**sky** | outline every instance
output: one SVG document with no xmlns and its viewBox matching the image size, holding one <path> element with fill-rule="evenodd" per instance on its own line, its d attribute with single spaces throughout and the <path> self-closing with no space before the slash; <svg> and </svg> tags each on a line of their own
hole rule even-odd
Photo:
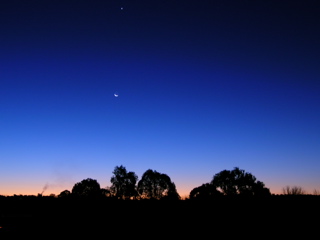
<svg viewBox="0 0 320 240">
<path fill-rule="evenodd" d="M 188 196 L 192 189 L 210 181 L 217 172 L 238 167 L 252 174 L 275 194 L 280 194 L 285 186 L 300 186 L 307 192 L 320 191 L 320 1 L 271 0 L 265 1 L 193 0 L 95 0 L 91 1 L 77 0 L 2 0 L 0 7 L 0 195 L 14 195 L 58 194 L 64 190 L 71 191 L 74 184 L 88 178 L 96 179 L 102 188 L 111 186 L 110 180 L 114 167 L 122 165 L 129 171 L 135 172 L 139 181 L 146 170 L 151 169 L 168 175 L 175 184 L 180 196 Z"/>
</svg>

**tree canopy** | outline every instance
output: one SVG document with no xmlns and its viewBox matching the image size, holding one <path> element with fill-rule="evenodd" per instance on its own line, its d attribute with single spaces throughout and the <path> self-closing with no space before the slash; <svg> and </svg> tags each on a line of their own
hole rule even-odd
<svg viewBox="0 0 320 240">
<path fill-rule="evenodd" d="M 82 180 L 82 181 L 75 184 L 72 189 L 72 195 L 78 197 L 96 197 L 101 196 L 101 191 L 100 184 L 94 179 L 89 178 Z"/>
<path fill-rule="evenodd" d="M 250 173 L 236 167 L 232 170 L 224 170 L 214 175 L 213 180 L 212 178 L 211 184 L 218 190 L 225 195 L 243 195 L 248 196 L 252 195 L 257 196 L 265 196 L 271 194 L 269 189 L 265 187 L 264 183 L 260 181 L 257 181 L 256 177 Z"/>
<path fill-rule="evenodd" d="M 65 190 L 61 192 L 59 192 L 61 193 L 57 196 L 63 198 L 68 197 L 72 194 L 71 193 L 69 190 Z"/>
<path fill-rule="evenodd" d="M 200 186 L 193 189 L 191 191 L 189 195 L 189 198 L 192 199 L 209 199 L 214 198 L 220 196 L 224 195 L 223 194 L 215 188 L 212 184 L 208 183 L 205 183 Z"/>
<path fill-rule="evenodd" d="M 131 197 L 135 198 L 137 196 L 136 183 L 138 178 L 136 174 L 133 172 L 127 172 L 126 168 L 124 166 L 120 165 L 121 166 L 116 166 L 113 172 L 114 175 L 112 176 L 110 182 L 111 180 L 112 185 L 110 188 L 112 195 L 118 198 L 119 199 L 130 199 Z"/>
<path fill-rule="evenodd" d="M 141 178 L 137 184 L 138 176 L 133 172 L 127 171 L 123 165 L 114 167 L 113 175 L 110 180 L 112 184 L 110 187 L 100 188 L 100 184 L 96 180 L 89 178 L 83 180 L 74 185 L 71 192 L 67 190 L 60 193 L 59 197 L 75 196 L 78 197 L 114 197 L 117 199 L 151 199 L 162 200 L 166 199 L 175 200 L 182 199 L 178 193 L 175 185 L 167 174 L 157 172 L 156 170 L 149 169 L 143 173 Z M 224 170 L 214 175 L 211 181 L 193 189 L 192 190 L 189 195 L 189 199 L 212 199 L 224 196 L 267 196 L 271 195 L 270 190 L 266 188 L 263 182 L 257 180 L 255 176 L 237 167 L 232 170 Z"/>
<path fill-rule="evenodd" d="M 168 175 L 161 173 L 158 172 L 154 170 L 148 169 L 142 176 L 141 180 L 138 183 L 138 191 L 142 199 L 180 199 L 180 197 L 178 193 L 177 192 L 175 184 L 173 183 Z"/>
</svg>

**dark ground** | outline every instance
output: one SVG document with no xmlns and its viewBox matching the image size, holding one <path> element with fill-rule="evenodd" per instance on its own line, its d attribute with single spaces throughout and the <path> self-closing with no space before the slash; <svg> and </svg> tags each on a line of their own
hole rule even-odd
<svg viewBox="0 0 320 240">
<path fill-rule="evenodd" d="M 277 238 L 304 237 L 318 235 L 320 204 L 320 196 L 297 196 L 293 197 L 283 196 L 274 196 L 264 199 L 226 199 L 206 201 L 192 201 L 188 200 L 174 201 L 115 201 L 106 199 L 102 200 L 83 200 L 59 199 L 46 197 L 20 198 L 7 197 L 0 200 L 0 239 L 16 239 L 15 236 L 50 238 L 57 237 L 62 239 L 79 237 L 92 239 L 99 238 L 126 238 L 130 237 L 146 239 L 163 238 L 194 238 L 198 239 L 205 238 L 237 237 L 254 239 L 268 237 Z"/>
</svg>

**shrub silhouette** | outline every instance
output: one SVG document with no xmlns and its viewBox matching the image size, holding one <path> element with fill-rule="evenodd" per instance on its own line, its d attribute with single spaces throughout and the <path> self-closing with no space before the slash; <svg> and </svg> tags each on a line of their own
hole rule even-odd
<svg viewBox="0 0 320 240">
<path fill-rule="evenodd" d="M 283 194 L 286 195 L 304 195 L 305 193 L 305 192 L 302 188 L 302 187 L 297 186 L 289 187 L 291 186 L 287 186 L 282 189 L 283 190 Z"/>
</svg>

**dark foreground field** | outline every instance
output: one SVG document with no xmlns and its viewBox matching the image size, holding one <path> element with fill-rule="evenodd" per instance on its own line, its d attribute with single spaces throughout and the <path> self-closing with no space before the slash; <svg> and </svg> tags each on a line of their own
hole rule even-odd
<svg viewBox="0 0 320 240">
<path fill-rule="evenodd" d="M 208 238 L 226 238 L 237 237 L 255 239 L 269 237 L 275 238 L 304 237 L 318 235 L 320 200 L 320 196 L 297 196 L 293 197 L 283 196 L 273 196 L 265 199 L 226 199 L 207 201 L 192 201 L 188 200 L 174 201 L 117 201 L 105 199 L 101 200 L 83 200 L 48 198 L 44 197 L 26 198 L 1 198 L 0 203 L 0 240 L 4 236 L 11 237 L 18 236 L 44 239 L 57 237 L 61 239 L 82 237 L 92 239 L 123 238 L 139 238 L 145 239 L 166 238 L 170 239 L 175 238 L 193 238 L 197 239 Z"/>
</svg>

